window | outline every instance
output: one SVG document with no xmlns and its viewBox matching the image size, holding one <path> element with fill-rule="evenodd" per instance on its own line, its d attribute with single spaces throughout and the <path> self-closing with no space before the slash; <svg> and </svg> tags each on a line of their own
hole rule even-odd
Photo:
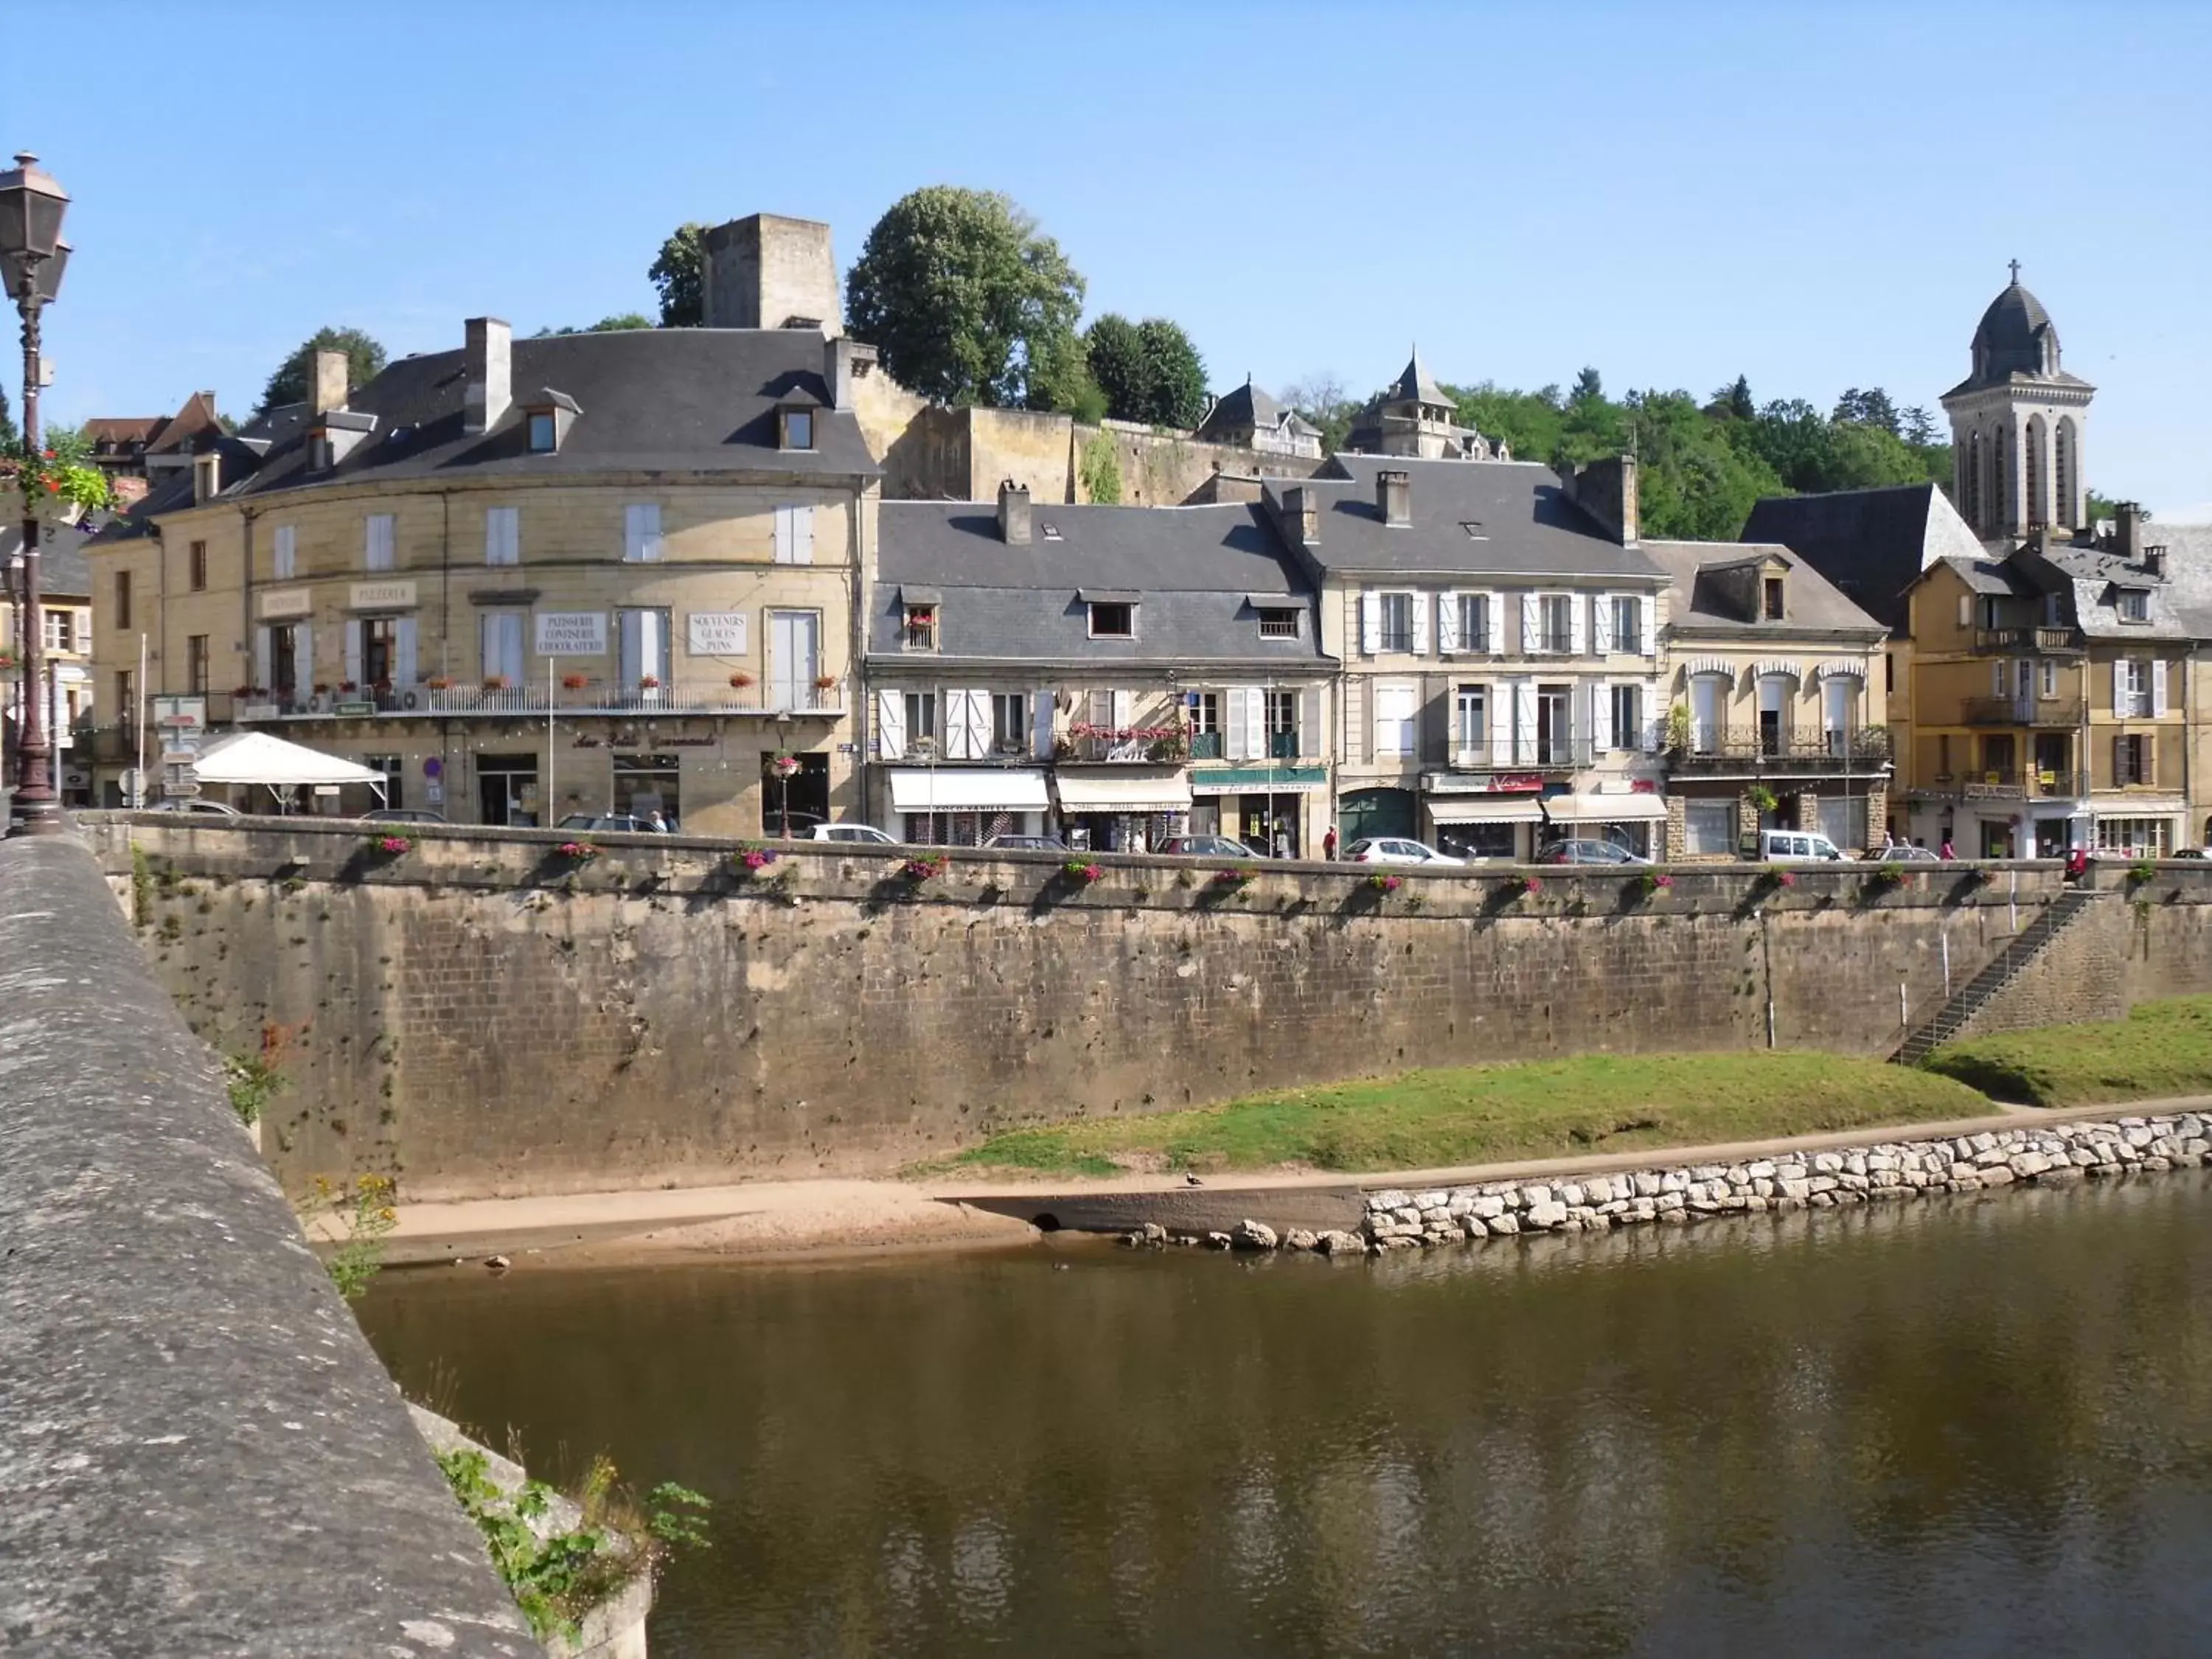
<svg viewBox="0 0 2212 1659">
<path fill-rule="evenodd" d="M 1221 696 L 1218 691 L 1191 693 L 1187 705 L 1191 732 L 1191 753 L 1194 759 L 1222 759 L 1224 749 L 1221 720 Z"/>
<path fill-rule="evenodd" d="M 1616 750 L 1637 750 L 1642 747 L 1643 718 L 1640 686 L 1633 684 L 1616 684 L 1610 689 L 1611 719 L 1613 747 Z"/>
<path fill-rule="evenodd" d="M 1409 593 L 1385 593 L 1378 596 L 1378 611 L 1380 620 L 1379 649 L 1385 653 L 1410 653 L 1413 648 L 1413 613 L 1414 596 Z"/>
<path fill-rule="evenodd" d="M 629 503 L 624 507 L 624 562 L 658 562 L 662 558 L 662 536 L 659 504 L 656 502 Z"/>
<path fill-rule="evenodd" d="M 1471 653 L 1490 653 L 1498 648 L 1492 632 L 1493 623 L 1489 594 L 1459 594 L 1455 600 L 1458 610 L 1458 649 Z"/>
<path fill-rule="evenodd" d="M 552 411 L 532 412 L 527 420 L 528 447 L 532 453 L 552 453 L 556 447 L 556 416 Z"/>
<path fill-rule="evenodd" d="M 369 690 L 389 689 L 399 664 L 399 619 L 389 617 L 365 618 L 360 624 L 363 684 Z"/>
<path fill-rule="evenodd" d="M 1537 724 L 1535 763 L 1540 765 L 1561 766 L 1574 763 L 1571 744 L 1571 689 L 1565 685 L 1541 685 L 1537 688 L 1536 704 Z"/>
<path fill-rule="evenodd" d="M 112 676 L 115 705 L 118 718 L 126 733 L 135 733 L 138 713 L 137 702 L 135 671 L 117 671 Z"/>
<path fill-rule="evenodd" d="M 925 757 L 934 752 L 937 733 L 937 697 L 933 691 L 905 693 L 906 738 L 909 754 Z"/>
<path fill-rule="evenodd" d="M 937 610 L 933 605 L 907 605 L 902 607 L 902 647 L 908 651 L 932 652 L 937 649 Z"/>
<path fill-rule="evenodd" d="M 1895 659 L 1893 655 L 1886 653 L 1884 658 L 1885 694 L 1893 694 L 1895 690 Z"/>
<path fill-rule="evenodd" d="M 1133 636 L 1133 605 L 1126 603 L 1095 601 L 1089 604 L 1090 635 L 1094 638 L 1130 638 Z"/>
<path fill-rule="evenodd" d="M 395 566 L 395 518 L 392 514 L 369 514 L 365 521 L 364 544 L 365 569 L 373 572 L 392 570 Z"/>
<path fill-rule="evenodd" d="M 1613 596 L 1610 600 L 1612 623 L 1612 650 L 1623 654 L 1642 655 L 1644 648 L 1641 637 L 1643 605 L 1639 595 Z"/>
<path fill-rule="evenodd" d="M 488 690 L 521 686 L 524 683 L 525 613 L 520 611 L 486 611 L 480 618 L 481 671 Z"/>
<path fill-rule="evenodd" d="M 484 559 L 486 566 L 512 566 L 519 563 L 519 507 L 508 506 L 487 507 L 485 517 Z"/>
<path fill-rule="evenodd" d="M 2116 665 L 2115 715 L 2121 718 L 2149 715 L 2152 712 L 2150 665 L 2147 660 L 2136 659 L 2122 659 Z"/>
<path fill-rule="evenodd" d="M 2057 665 L 2050 661 L 2044 661 L 2039 664 L 2039 696 L 2045 699 L 2055 698 L 2057 695 Z"/>
<path fill-rule="evenodd" d="M 1455 753 L 1462 762 L 1486 763 L 1489 744 L 1486 687 L 1480 685 L 1462 685 L 1457 688 L 1455 697 L 1454 732 Z"/>
<path fill-rule="evenodd" d="M 1297 639 L 1300 634 L 1298 610 L 1285 608 L 1262 608 L 1260 612 L 1259 634 L 1261 638 Z"/>
<path fill-rule="evenodd" d="M 204 696 L 208 691 L 210 677 L 210 636 L 204 634 L 190 635 L 187 641 L 187 693 Z"/>
<path fill-rule="evenodd" d="M 1376 758 L 1410 757 L 1414 753 L 1416 690 L 1413 685 L 1382 684 L 1375 686 L 1375 722 L 1374 750 Z"/>
<path fill-rule="evenodd" d="M 656 607 L 624 608 L 617 611 L 619 683 L 625 690 L 657 691 L 670 680 L 670 611 Z"/>
<path fill-rule="evenodd" d="M 403 756 L 387 754 L 362 756 L 362 764 L 384 775 L 386 780 L 381 804 L 387 807 L 398 807 L 404 805 L 403 793 L 404 760 Z"/>
<path fill-rule="evenodd" d="M 1735 803 L 1729 799 L 1702 799 L 1692 798 L 1685 802 L 1685 854 L 1692 856 L 1732 856 L 1736 851 Z"/>
<path fill-rule="evenodd" d="M 781 564 L 811 565 L 813 562 L 814 532 L 814 508 L 811 504 L 780 507 L 775 510 L 774 561 Z"/>
<path fill-rule="evenodd" d="M 204 591 L 208 585 L 207 543 L 202 539 L 190 542 L 188 550 L 188 585 L 191 591 Z"/>
<path fill-rule="evenodd" d="M 1986 630 L 1996 630 L 2001 626 L 2001 601 L 1997 598 L 1984 596 L 1979 599 L 1979 627 Z"/>
<path fill-rule="evenodd" d="M 1538 620 L 1536 649 L 1547 653 L 1567 653 L 1573 649 L 1572 627 L 1573 599 L 1565 595 L 1544 595 L 1536 599 Z"/>
<path fill-rule="evenodd" d="M 2095 823 L 2098 851 L 2137 856 L 2163 857 L 2169 852 L 2171 828 L 2170 821 L 2161 818 L 2099 818 Z"/>
<path fill-rule="evenodd" d="M 41 611 L 45 647 L 49 653 L 70 653 L 75 651 L 75 612 L 69 609 L 47 608 Z"/>
<path fill-rule="evenodd" d="M 288 581 L 296 577 L 296 529 L 290 526 L 276 526 L 273 533 L 273 576 L 276 581 Z"/>
<path fill-rule="evenodd" d="M 114 596 L 114 625 L 119 629 L 128 630 L 132 625 L 132 578 L 130 570 L 119 570 L 115 574 L 113 587 Z"/>
<path fill-rule="evenodd" d="M 2148 622 L 2149 593 L 2145 589 L 2121 589 L 2117 597 L 2117 605 L 2119 619 L 2124 622 Z"/>
<path fill-rule="evenodd" d="M 2149 785 L 2154 781 L 2154 739 L 2148 734 L 2120 735 L 2114 739 L 2113 784 L 2118 787 Z"/>
<path fill-rule="evenodd" d="M 1268 690 L 1265 693 L 1264 717 L 1266 723 L 1268 757 L 1279 760 L 1297 758 L 1300 751 L 1298 729 L 1300 692 L 1296 690 Z"/>
<path fill-rule="evenodd" d="M 807 410 L 788 409 L 782 411 L 782 447 L 787 450 L 811 450 L 814 447 L 813 413 Z"/>
<path fill-rule="evenodd" d="M 2045 594 L 2043 606 L 2043 625 L 2048 628 L 2063 627 L 2061 596 L 2054 591 Z"/>
<path fill-rule="evenodd" d="M 1030 747 L 1030 698 L 1022 693 L 994 693 L 993 697 L 994 746 L 1001 754 L 1026 753 Z"/>
<path fill-rule="evenodd" d="M 1762 584 L 1763 601 L 1762 615 L 1765 620 L 1778 622 L 1784 618 L 1784 582 L 1783 579 L 1769 577 L 1764 580 Z"/>
</svg>

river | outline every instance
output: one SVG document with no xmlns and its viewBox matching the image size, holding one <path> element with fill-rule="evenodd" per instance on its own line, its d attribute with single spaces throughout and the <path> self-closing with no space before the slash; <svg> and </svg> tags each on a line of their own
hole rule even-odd
<svg viewBox="0 0 2212 1659">
<path fill-rule="evenodd" d="M 711 1549 L 674 1564 L 651 1630 L 653 1656 L 1226 1655 L 2201 1655 L 2212 1651 L 2212 1170 L 2136 1181 L 1601 1236 L 1524 1239 L 1367 1262 L 1127 1251 L 1060 1236 L 1033 1249 L 806 1266 L 388 1273 L 362 1307 L 363 1325 L 404 1385 L 556 1469 L 605 1449 L 639 1486 L 675 1478 L 714 1498 Z"/>
</svg>

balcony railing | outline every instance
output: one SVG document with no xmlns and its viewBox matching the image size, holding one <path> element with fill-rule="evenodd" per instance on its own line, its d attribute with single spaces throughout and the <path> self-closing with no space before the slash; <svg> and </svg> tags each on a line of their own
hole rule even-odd
<svg viewBox="0 0 2212 1659">
<path fill-rule="evenodd" d="M 645 687 L 592 679 L 580 685 L 484 687 L 335 689 L 325 694 L 279 694 L 237 699 L 234 717 L 240 720 L 353 717 L 361 715 L 511 716 L 564 713 L 774 715 L 781 714 L 835 714 L 843 712 L 842 686 L 750 686 L 690 683 Z"/>
<path fill-rule="evenodd" d="M 2060 627 L 2025 627 L 1975 630 L 1973 650 L 1983 654 L 2022 654 L 2030 653 L 2079 654 L 2083 647 L 2074 629 Z"/>
<path fill-rule="evenodd" d="M 1670 761 L 1677 769 L 1705 769 L 1870 770 L 1887 763 L 1893 757 L 1887 727 L 1867 727 L 1847 732 L 1839 731 L 1769 735 L 1753 731 L 1729 730 L 1692 733 L 1689 742 L 1670 750 Z"/>
<path fill-rule="evenodd" d="M 2086 717 L 2086 705 L 2081 698 L 2001 697 L 1974 697 L 1962 701 L 1962 723 L 1972 726 L 1996 726 L 2075 728 Z"/>
<path fill-rule="evenodd" d="M 2089 793 L 2093 783 L 2088 772 L 2063 768 L 2028 769 L 2025 770 L 2008 767 L 1982 769 L 1956 773 L 1942 772 L 1933 775 L 1934 793 L 1952 794 L 1963 799 L 2076 799 Z"/>
</svg>

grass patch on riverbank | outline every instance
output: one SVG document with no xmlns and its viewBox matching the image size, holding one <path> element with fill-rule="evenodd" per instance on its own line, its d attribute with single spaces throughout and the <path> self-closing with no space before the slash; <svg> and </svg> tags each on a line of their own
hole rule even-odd
<svg viewBox="0 0 2212 1659">
<path fill-rule="evenodd" d="M 2144 1002 L 2123 1020 L 2047 1026 L 1972 1039 L 1937 1049 L 1923 1063 L 1928 1070 L 1957 1079 L 1997 1099 L 2051 1107 L 2212 1093 L 2212 996 L 2193 996 Z"/>
<path fill-rule="evenodd" d="M 1951 1078 L 1863 1059 L 1802 1051 L 1628 1056 L 1594 1054 L 1561 1060 L 1417 1072 L 1334 1085 L 1277 1091 L 1209 1108 L 1017 1131 L 1000 1135 L 939 1166 L 1103 1176 L 1133 1170 L 1256 1170 L 1294 1166 L 1351 1173 L 1601 1153 L 1793 1135 L 1988 1115 L 1987 1099 Z"/>
</svg>

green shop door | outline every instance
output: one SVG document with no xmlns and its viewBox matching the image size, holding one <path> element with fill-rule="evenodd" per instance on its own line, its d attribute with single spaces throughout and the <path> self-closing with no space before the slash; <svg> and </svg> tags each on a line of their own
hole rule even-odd
<svg viewBox="0 0 2212 1659">
<path fill-rule="evenodd" d="M 1372 788 L 1348 792 L 1339 801 L 1340 844 L 1345 848 L 1361 839 L 1384 836 L 1412 838 L 1416 835 L 1415 799 L 1411 791 L 1389 788 Z"/>
</svg>

